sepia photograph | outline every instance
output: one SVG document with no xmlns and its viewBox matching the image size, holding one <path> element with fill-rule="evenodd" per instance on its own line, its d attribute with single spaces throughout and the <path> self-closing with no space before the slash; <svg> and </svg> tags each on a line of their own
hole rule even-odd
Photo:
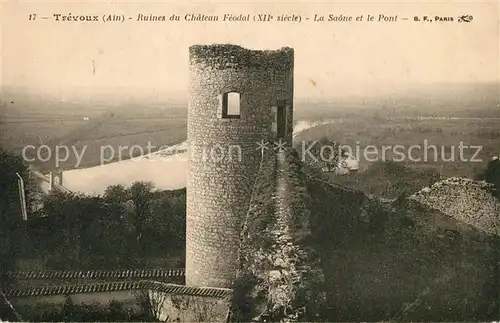
<svg viewBox="0 0 500 323">
<path fill-rule="evenodd" d="M 359 1 L 301 2 L 291 1 L 233 2 L 46 1 L 1 1 L 0 9 L 0 322 L 500 322 L 500 3 L 496 1 Z"/>
</svg>

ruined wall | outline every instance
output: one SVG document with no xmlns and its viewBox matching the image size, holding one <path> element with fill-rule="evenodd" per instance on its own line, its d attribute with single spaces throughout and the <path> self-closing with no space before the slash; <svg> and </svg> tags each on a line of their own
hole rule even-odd
<svg viewBox="0 0 500 323">
<path fill-rule="evenodd" d="M 464 223 L 449 216 L 415 201 L 402 198 L 394 202 L 380 201 L 359 191 L 328 183 L 318 178 L 311 177 L 307 187 L 311 197 L 312 229 L 319 245 L 327 295 L 327 321 L 343 322 L 416 321 L 436 322 L 467 321 L 489 321 L 498 319 L 498 252 L 494 238 L 470 225 Z M 460 203 L 473 203 L 472 195 Z"/>
<path fill-rule="evenodd" d="M 232 321 L 317 321 L 326 297 L 322 289 L 324 278 L 319 262 L 319 256 L 312 243 L 309 221 L 310 213 L 307 207 L 309 198 L 298 166 L 293 155 L 283 152 L 276 155 L 268 156 L 259 173 L 255 191 L 252 197 L 252 205 L 247 215 L 242 237 L 239 275 L 236 283 L 232 317 Z"/>
<path fill-rule="evenodd" d="M 423 189 L 409 198 L 418 201 L 451 217 L 473 226 L 489 234 L 500 234 L 500 202 L 494 195 L 494 186 L 485 182 L 475 181 L 465 178 L 453 177 L 436 183 L 430 187 Z"/>
<path fill-rule="evenodd" d="M 248 208 L 254 177 L 261 159 L 261 153 L 257 148 L 257 142 L 272 140 L 274 136 L 272 126 L 274 115 L 271 107 L 285 104 L 289 110 L 286 140 L 291 142 L 293 95 L 293 50 L 286 48 L 276 51 L 253 51 L 231 45 L 190 46 L 190 94 L 188 116 L 188 139 L 190 146 L 190 154 L 188 166 L 187 197 L 186 284 L 198 286 L 231 287 L 237 268 L 237 258 L 241 220 Z M 228 92 L 240 92 L 240 118 L 222 119 L 222 95 Z"/>
</svg>

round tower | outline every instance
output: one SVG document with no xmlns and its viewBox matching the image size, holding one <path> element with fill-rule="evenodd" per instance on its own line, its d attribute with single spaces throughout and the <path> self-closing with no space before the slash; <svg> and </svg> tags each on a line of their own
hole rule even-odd
<svg viewBox="0 0 500 323">
<path fill-rule="evenodd" d="M 274 51 L 255 51 L 232 45 L 196 45 L 189 48 L 190 73 L 188 123 L 188 141 L 190 145 L 190 154 L 188 166 L 187 195 L 186 272 L 186 284 L 196 286 L 231 287 L 238 267 L 238 252 L 242 222 L 248 209 L 255 177 L 260 165 L 262 151 L 259 147 L 258 142 L 267 143 L 267 148 L 272 150 L 275 140 L 291 143 L 293 126 L 293 66 L 294 54 L 292 49 L 284 48 Z"/>
</svg>

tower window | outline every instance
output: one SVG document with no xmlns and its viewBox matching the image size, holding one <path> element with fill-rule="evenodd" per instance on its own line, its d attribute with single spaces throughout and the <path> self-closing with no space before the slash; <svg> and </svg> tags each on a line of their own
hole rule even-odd
<svg viewBox="0 0 500 323">
<path fill-rule="evenodd" d="M 241 113 L 240 108 L 240 93 L 234 92 L 230 92 L 228 93 L 224 93 L 222 96 L 222 118 L 240 118 Z"/>
</svg>

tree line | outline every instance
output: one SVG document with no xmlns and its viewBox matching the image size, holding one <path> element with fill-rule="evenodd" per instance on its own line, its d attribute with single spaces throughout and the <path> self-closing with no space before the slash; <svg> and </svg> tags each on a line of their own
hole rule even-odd
<svg viewBox="0 0 500 323">
<path fill-rule="evenodd" d="M 99 269 L 140 268 L 146 266 L 144 259 L 148 257 L 167 257 L 171 254 L 183 256 L 185 241 L 186 190 L 163 191 L 157 190 L 151 182 L 136 182 L 129 186 L 117 185 L 109 186 L 102 196 L 92 196 L 79 193 L 54 192 L 44 197 L 38 190 L 35 182 L 30 178 L 27 166 L 20 157 L 0 149 L 0 289 L 10 286 L 8 271 L 16 270 L 16 264 L 20 258 L 39 259 L 46 269 Z M 44 205 L 39 209 L 28 208 L 28 220 L 24 221 L 22 217 L 18 183 L 19 176 L 24 179 L 27 205 Z"/>
<path fill-rule="evenodd" d="M 83 194 L 58 192 L 48 195 L 44 200 L 44 206 L 29 226 L 28 236 L 31 251 L 45 259 L 47 266 L 53 269 L 88 269 L 139 268 L 145 265 L 142 261 L 145 257 L 166 256 L 171 252 L 184 249 L 185 233 L 185 189 L 174 191 L 155 191 L 151 182 L 135 182 L 129 187 L 118 185 L 108 187 L 103 196 L 88 196 Z"/>
</svg>

